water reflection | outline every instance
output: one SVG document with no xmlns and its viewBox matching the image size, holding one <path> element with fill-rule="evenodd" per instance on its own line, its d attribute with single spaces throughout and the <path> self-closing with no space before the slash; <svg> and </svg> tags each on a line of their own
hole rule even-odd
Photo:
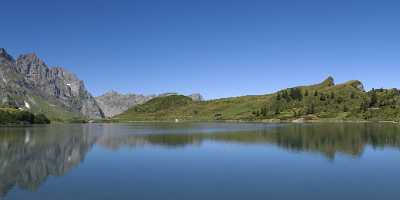
<svg viewBox="0 0 400 200">
<path fill-rule="evenodd" d="M 61 176 L 82 162 L 87 154 L 95 144 L 108 149 L 116 151 L 121 148 L 139 148 L 143 146 L 153 146 L 173 148 L 181 148 L 194 145 L 200 145 L 206 141 L 243 144 L 276 145 L 286 150 L 293 151 L 304 151 L 321 153 L 329 159 L 334 159 L 337 152 L 357 157 L 361 156 L 366 146 L 371 146 L 373 149 L 387 147 L 400 148 L 400 126 L 390 124 L 346 124 L 282 125 L 238 124 L 196 124 L 176 125 L 105 125 L 70 125 L 44 126 L 21 128 L 0 128 L 0 196 L 5 196 L 9 190 L 16 186 L 23 189 L 34 191 L 50 176 Z"/>
<path fill-rule="evenodd" d="M 111 149 L 117 149 L 125 146 L 130 147 L 134 147 L 146 145 L 153 145 L 169 147 L 183 147 L 187 145 L 201 144 L 204 141 L 210 140 L 212 141 L 236 143 L 251 144 L 273 144 L 291 151 L 306 151 L 323 153 L 328 159 L 333 159 L 337 153 L 343 153 L 357 157 L 361 155 L 366 145 L 371 145 L 374 149 L 378 148 L 389 147 L 400 147 L 400 126 L 391 124 L 361 124 L 294 124 L 279 126 L 272 126 L 260 127 L 255 130 L 248 130 L 220 132 L 214 134 L 193 132 L 188 134 L 176 134 L 172 133 L 166 134 L 140 134 L 116 135 L 102 139 L 101 144 Z"/>
<path fill-rule="evenodd" d="M 9 190 L 16 186 L 26 190 L 35 191 L 41 183 L 42 183 L 50 176 L 61 176 L 81 162 L 96 140 L 95 134 L 89 134 L 88 127 L 78 126 L 66 128 L 54 127 L 15 128 L 2 128 L 0 135 L 0 197 L 6 195 Z"/>
</svg>

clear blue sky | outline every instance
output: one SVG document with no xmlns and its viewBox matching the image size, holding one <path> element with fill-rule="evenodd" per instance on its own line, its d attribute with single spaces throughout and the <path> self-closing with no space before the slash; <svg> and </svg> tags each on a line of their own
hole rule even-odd
<svg viewBox="0 0 400 200">
<path fill-rule="evenodd" d="M 63 66 L 72 71 L 85 81 L 87 87 L 95 96 L 111 89 L 126 92 L 131 92 L 148 94 L 174 91 L 186 94 L 199 91 L 207 98 L 234 96 L 249 94 L 263 94 L 287 87 L 318 82 L 330 75 L 334 76 L 337 83 L 355 78 L 363 81 L 367 88 L 392 87 L 400 87 L 400 1 L 300 0 L 296 1 L 282 0 L 271 1 L 265 0 L 179 0 L 144 0 L 140 1 L 130 0 L 63 0 L 9 0 L 1 3 L 1 12 L 0 46 L 5 48 L 14 56 L 29 52 L 35 52 L 49 65 Z"/>
</svg>

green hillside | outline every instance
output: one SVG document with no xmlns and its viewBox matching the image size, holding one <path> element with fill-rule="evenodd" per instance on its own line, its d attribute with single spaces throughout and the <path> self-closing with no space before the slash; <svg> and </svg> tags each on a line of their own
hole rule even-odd
<svg viewBox="0 0 400 200">
<path fill-rule="evenodd" d="M 45 115 L 41 114 L 35 115 L 30 112 L 22 110 L 10 108 L 0 108 L 0 125 L 9 124 L 46 124 L 50 123 L 50 121 Z"/>
<path fill-rule="evenodd" d="M 66 107 L 59 104 L 58 105 L 56 101 L 49 101 L 37 96 L 33 96 L 31 101 L 30 102 L 30 111 L 36 114 L 41 113 L 47 116 L 53 122 L 72 122 L 79 119 L 80 120 L 84 120 L 88 118 L 86 117 L 85 117 L 81 114 L 75 111 L 75 112 L 72 111 L 67 108 Z"/>
<path fill-rule="evenodd" d="M 54 122 L 69 122 L 77 120 L 77 119 L 81 120 L 85 120 L 88 118 L 77 112 L 74 112 L 63 106 L 51 99 L 45 99 L 39 96 L 31 95 L 27 96 L 25 99 L 19 96 L 14 96 L 10 95 L 9 98 L 13 102 L 26 102 L 29 106 L 29 108 L 23 107 L 28 111 L 36 115 L 41 114 L 45 115 L 49 119 Z M 0 104 L 0 109 L 17 108 L 22 106 L 11 104 Z"/>
<path fill-rule="evenodd" d="M 283 120 L 287 121 L 298 120 L 381 120 L 399 121 L 400 117 L 400 91 L 396 89 L 381 89 L 365 92 L 361 81 L 351 81 L 341 84 L 335 85 L 332 76 L 321 83 L 308 86 L 302 86 L 285 89 L 269 95 L 260 95 L 236 97 L 205 101 L 196 102 L 185 96 L 175 95 L 156 98 L 144 104 L 133 107 L 127 111 L 115 117 L 114 120 L 119 121 L 172 121 L 176 119 L 182 120 L 193 121 L 232 120 L 264 121 L 277 120 Z"/>
</svg>

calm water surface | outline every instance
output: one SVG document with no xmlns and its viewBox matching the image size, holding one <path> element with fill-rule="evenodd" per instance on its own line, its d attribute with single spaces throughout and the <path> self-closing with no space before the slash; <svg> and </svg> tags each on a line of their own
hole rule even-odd
<svg viewBox="0 0 400 200">
<path fill-rule="evenodd" d="M 106 124 L 60 125 L 0 128 L 0 199 L 29 199 L 52 200 L 75 199 L 79 200 L 98 199 L 168 199 L 172 200 L 205 199 L 353 199 L 400 199 L 400 126 L 389 124 L 317 124 L 291 125 L 215 123 L 174 124 L 160 123 L 158 124 Z"/>
</svg>

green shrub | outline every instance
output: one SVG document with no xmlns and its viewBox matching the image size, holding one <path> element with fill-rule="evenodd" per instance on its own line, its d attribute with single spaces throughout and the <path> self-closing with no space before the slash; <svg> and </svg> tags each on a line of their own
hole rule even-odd
<svg viewBox="0 0 400 200">
<path fill-rule="evenodd" d="M 50 120 L 43 114 L 39 114 L 35 116 L 33 123 L 38 124 L 49 124 L 50 122 Z"/>
<path fill-rule="evenodd" d="M 50 123 L 50 121 L 45 115 L 41 114 L 35 115 L 32 113 L 28 111 L 21 110 L 9 108 L 0 108 L 0 124 L 22 124 L 20 123 L 27 124 L 46 124 Z"/>
</svg>

